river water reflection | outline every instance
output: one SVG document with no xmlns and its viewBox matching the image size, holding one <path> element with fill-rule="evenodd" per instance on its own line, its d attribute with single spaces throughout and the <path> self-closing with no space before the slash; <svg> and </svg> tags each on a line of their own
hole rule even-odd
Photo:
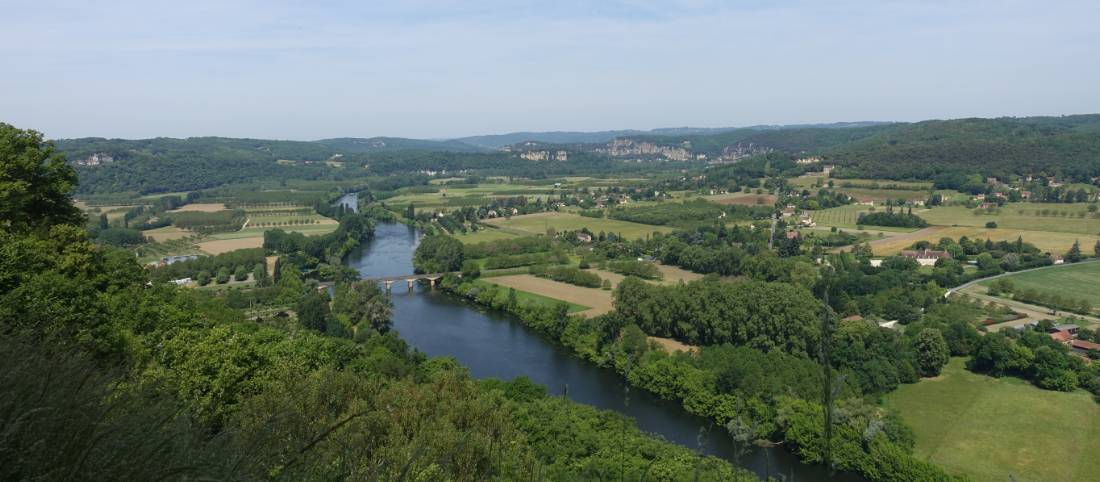
<svg viewBox="0 0 1100 482">
<path fill-rule="evenodd" d="M 410 345 L 431 356 L 452 356 L 479 378 L 493 377 L 504 379 L 525 376 L 547 387 L 552 394 L 564 394 L 578 402 L 619 412 L 635 419 L 641 429 L 690 448 L 733 461 L 733 446 L 723 427 L 712 426 L 709 420 L 687 413 L 678 404 L 659 399 L 646 392 L 631 387 L 627 398 L 627 387 L 615 371 L 597 367 L 578 358 L 506 314 L 483 310 L 448 295 L 421 286 L 407 292 L 404 282 L 393 284 L 394 327 Z M 379 224 L 373 241 L 351 255 L 346 263 L 359 271 L 364 278 L 412 274 L 412 253 L 419 239 L 419 233 L 412 228 L 398 224 Z M 801 464 L 796 457 L 781 449 L 769 449 L 767 454 L 758 449 L 742 457 L 740 465 L 759 474 L 799 481 L 837 480 L 861 480 L 852 474 L 839 474 L 830 479 L 823 467 Z"/>
</svg>

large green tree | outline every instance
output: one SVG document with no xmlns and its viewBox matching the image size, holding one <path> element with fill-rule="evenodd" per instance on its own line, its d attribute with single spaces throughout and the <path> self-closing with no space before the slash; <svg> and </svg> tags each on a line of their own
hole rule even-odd
<svg viewBox="0 0 1100 482">
<path fill-rule="evenodd" d="M 940 374 L 943 366 L 947 363 L 949 354 L 948 347 L 939 329 L 931 328 L 926 328 L 919 333 L 915 341 L 916 355 L 918 368 L 922 376 L 936 376 Z"/>
<path fill-rule="evenodd" d="M 443 235 L 431 235 L 422 239 L 414 254 L 414 267 L 419 272 L 430 273 L 460 270 L 464 259 L 464 248 L 461 242 L 451 236 Z"/>
<path fill-rule="evenodd" d="M 23 130 L 0 122 L 0 225 L 16 230 L 34 229 L 56 224 L 79 224 L 83 214 L 71 203 L 71 194 L 77 184 L 76 172 L 66 164 L 63 156 L 55 152 L 52 143 L 45 142 L 41 134 L 32 130 Z"/>
<path fill-rule="evenodd" d="M 383 333 L 387 332 L 392 326 L 391 318 L 393 305 L 389 299 L 375 281 L 360 281 L 338 285 L 336 289 L 333 304 L 333 311 L 336 315 L 345 319 L 355 335 L 368 329 Z"/>
</svg>

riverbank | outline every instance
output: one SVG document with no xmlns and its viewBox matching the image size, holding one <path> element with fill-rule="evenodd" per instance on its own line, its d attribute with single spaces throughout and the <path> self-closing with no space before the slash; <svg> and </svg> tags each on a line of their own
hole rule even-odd
<svg viewBox="0 0 1100 482">
<path fill-rule="evenodd" d="M 632 386 L 646 391 L 662 399 L 677 403 L 687 412 L 708 419 L 715 430 L 735 430 L 748 424 L 754 427 L 737 451 L 746 452 L 757 444 L 784 446 L 805 463 L 818 464 L 824 460 L 824 416 L 821 407 L 813 399 L 781 395 L 765 400 L 754 397 L 743 398 L 717 389 L 713 384 L 714 374 L 697 363 L 698 358 L 686 353 L 667 354 L 663 349 L 651 349 L 640 331 L 633 327 L 641 337 L 630 336 L 628 327 L 616 326 L 614 317 L 587 318 L 570 315 L 562 308 L 520 305 L 509 300 L 505 290 L 472 289 L 472 283 L 456 277 L 446 277 L 440 285 L 446 291 L 488 308 L 505 311 L 527 326 L 541 333 L 579 357 L 600 366 L 612 369 Z M 842 472 L 828 478 L 832 480 L 936 480 L 952 480 L 940 467 L 916 459 L 907 449 L 893 443 L 885 434 L 872 435 L 870 440 L 865 439 L 864 426 L 867 421 L 853 419 L 834 423 L 833 453 L 842 454 L 833 459 L 838 469 L 860 473 Z"/>
<path fill-rule="evenodd" d="M 789 452 L 776 448 L 757 450 L 735 457 L 738 449 L 723 427 L 715 426 L 714 421 L 686 412 L 679 403 L 663 399 L 647 391 L 635 388 L 614 370 L 586 361 L 541 331 L 531 328 L 514 316 L 424 285 L 410 291 L 394 290 L 390 296 L 394 306 L 393 327 L 404 340 L 421 352 L 431 357 L 452 357 L 475 378 L 509 380 L 522 376 L 547 388 L 552 394 L 565 396 L 572 401 L 620 414 L 633 420 L 639 429 L 699 454 L 715 456 L 730 464 L 750 470 L 759 477 L 783 475 L 802 481 L 834 480 L 822 466 L 803 464 Z M 346 264 L 366 279 L 410 273 L 412 268 L 411 255 L 422 233 L 405 225 L 378 223 L 375 238 L 349 257 Z"/>
</svg>

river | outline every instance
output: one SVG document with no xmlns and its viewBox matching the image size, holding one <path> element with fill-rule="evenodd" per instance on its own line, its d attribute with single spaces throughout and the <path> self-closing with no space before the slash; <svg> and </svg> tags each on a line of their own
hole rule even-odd
<svg viewBox="0 0 1100 482">
<path fill-rule="evenodd" d="M 419 285 L 410 293 L 404 283 L 394 283 L 392 295 L 394 327 L 408 343 L 430 356 L 451 356 L 469 369 L 472 376 L 479 378 L 493 377 L 503 379 L 525 376 L 547 387 L 552 394 L 565 394 L 574 401 L 618 412 L 633 418 L 642 430 L 661 436 L 665 439 L 733 462 L 733 445 L 723 427 L 715 426 L 707 419 L 689 414 L 676 403 L 662 400 L 637 388 L 630 388 L 628 397 L 625 383 L 616 372 L 583 361 L 507 314 L 480 309 L 453 296 Z M 405 225 L 379 223 L 374 240 L 352 253 L 346 262 L 365 278 L 412 274 L 412 254 L 419 239 L 419 232 Z M 793 454 L 781 449 L 757 450 L 742 457 L 740 465 L 762 476 L 768 475 L 801 481 L 838 480 L 860 481 L 854 474 L 838 474 L 830 479 L 823 466 L 802 464 Z"/>
</svg>

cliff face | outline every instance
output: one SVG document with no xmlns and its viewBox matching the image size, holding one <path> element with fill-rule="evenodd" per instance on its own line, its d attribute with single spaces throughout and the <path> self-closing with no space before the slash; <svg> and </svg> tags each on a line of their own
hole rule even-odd
<svg viewBox="0 0 1100 482">
<path fill-rule="evenodd" d="M 608 143 L 606 149 L 601 150 L 614 157 L 661 157 L 669 160 L 682 161 L 686 161 L 695 158 L 690 150 L 690 143 L 686 143 L 686 146 L 678 147 L 662 146 L 649 142 L 641 141 L 641 142 L 630 139 L 615 139 Z"/>
</svg>

